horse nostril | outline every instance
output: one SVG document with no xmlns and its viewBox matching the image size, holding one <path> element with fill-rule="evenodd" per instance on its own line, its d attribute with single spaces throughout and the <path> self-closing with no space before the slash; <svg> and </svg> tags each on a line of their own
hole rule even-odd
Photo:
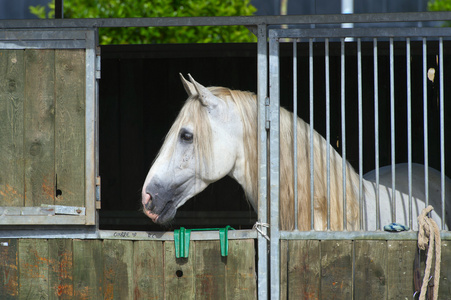
<svg viewBox="0 0 451 300">
<path fill-rule="evenodd" d="M 150 193 L 146 193 L 145 197 L 144 206 L 145 209 L 151 211 L 154 209 L 155 205 L 154 206 L 152 199 L 153 201 L 153 198 L 151 194 Z"/>
</svg>

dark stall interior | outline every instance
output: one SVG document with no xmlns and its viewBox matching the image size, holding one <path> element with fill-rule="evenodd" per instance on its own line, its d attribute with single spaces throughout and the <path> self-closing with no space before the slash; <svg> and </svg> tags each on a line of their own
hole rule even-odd
<svg viewBox="0 0 451 300">
<path fill-rule="evenodd" d="M 206 86 L 225 86 L 233 89 L 257 91 L 257 53 L 256 44 L 174 44 L 169 45 L 132 45 L 102 46 L 102 77 L 100 83 L 100 173 L 102 179 L 102 208 L 100 212 L 100 229 L 109 229 L 158 231 L 176 229 L 182 226 L 189 228 L 224 227 L 229 224 L 236 229 L 251 228 L 256 221 L 256 214 L 247 202 L 241 188 L 235 181 L 228 177 L 210 185 L 207 189 L 180 208 L 173 223 L 164 227 L 153 224 L 140 210 L 142 184 L 167 132 L 175 119 L 187 96 L 179 79 L 179 73 L 186 75 L 190 73 L 199 82 Z M 373 42 L 362 42 L 362 78 L 364 173 L 374 170 L 374 97 Z M 346 43 L 345 79 L 346 103 L 346 132 L 347 158 L 358 171 L 358 122 L 357 43 Z M 407 162 L 407 110 L 405 42 L 395 42 L 394 75 L 396 135 L 396 163 Z M 379 64 L 378 80 L 379 102 L 380 167 L 390 164 L 390 116 L 389 43 L 378 42 Z M 421 42 L 412 42 L 412 134 L 413 162 L 423 163 L 423 110 Z M 340 43 L 330 42 L 330 101 L 331 143 L 338 152 L 342 152 L 340 86 Z M 314 128 L 325 137 L 325 75 L 324 42 L 314 42 Z M 428 105 L 429 165 L 440 170 L 439 145 L 439 131 L 438 80 L 428 82 Z M 309 70 L 308 43 L 298 43 L 298 115 L 309 124 Z M 292 111 L 292 43 L 281 44 L 281 105 Z M 436 57 L 438 53 L 437 43 L 429 42 L 427 67 L 438 69 Z M 445 132 L 449 131 L 451 112 L 449 106 L 445 106 Z M 445 53 L 445 68 L 451 64 L 449 53 Z M 446 139 L 445 149 L 450 149 L 450 139 Z M 449 158 L 446 162 L 446 170 L 451 170 Z M 450 76 L 445 72 L 445 82 L 449 82 Z"/>
<path fill-rule="evenodd" d="M 236 229 L 252 227 L 256 220 L 256 215 L 248 203 L 240 186 L 232 179 L 227 177 L 211 185 L 202 193 L 189 201 L 179 209 L 175 219 L 170 225 L 163 227 L 154 224 L 140 211 L 141 203 L 141 188 L 148 171 L 169 129 L 187 97 L 180 80 L 179 72 L 185 76 L 189 73 L 199 82 L 206 86 L 225 86 L 235 89 L 256 91 L 256 44 L 191 44 L 187 45 L 173 44 L 175 45 L 117 46 L 102 46 L 102 77 L 100 83 L 100 171 L 102 179 L 102 208 L 100 212 L 100 229 L 169 230 L 183 226 L 189 228 L 220 227 L 230 225 Z"/>
</svg>

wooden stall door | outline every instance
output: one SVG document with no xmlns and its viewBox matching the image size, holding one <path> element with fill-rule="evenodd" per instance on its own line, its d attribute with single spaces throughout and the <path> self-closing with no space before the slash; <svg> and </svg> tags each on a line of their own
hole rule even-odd
<svg viewBox="0 0 451 300">
<path fill-rule="evenodd" d="M 85 49 L 21 49 L 19 50 L 0 50 L 0 206 L 1 224 L 7 224 L 19 217 L 26 219 L 22 223 L 33 224 L 54 222 L 47 218 L 55 215 L 55 209 L 50 209 L 42 205 L 54 205 L 78 207 L 82 208 L 71 213 L 84 215 L 85 199 L 85 110 L 86 84 Z"/>
</svg>

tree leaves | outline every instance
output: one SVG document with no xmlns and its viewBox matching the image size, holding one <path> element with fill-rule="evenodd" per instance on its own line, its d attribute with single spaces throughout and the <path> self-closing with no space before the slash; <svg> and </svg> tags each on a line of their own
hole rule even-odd
<svg viewBox="0 0 451 300">
<path fill-rule="evenodd" d="M 205 0 L 201 1 L 191 0 L 94 0 L 73 0 L 64 2 L 64 18 L 126 18 L 149 17 L 186 17 L 209 16 L 244 16 L 251 15 L 256 12 L 256 8 L 250 4 L 250 0 Z M 167 43 L 216 43 L 239 42 L 256 42 L 256 38 L 243 26 L 206 26 L 202 27 L 168 27 L 146 28 L 99 28 L 100 44 L 144 44 Z M 50 12 L 46 17 L 45 6 L 30 6 L 30 12 L 36 15 L 40 18 L 53 17 L 54 9 L 54 1 L 49 3 Z"/>
</svg>

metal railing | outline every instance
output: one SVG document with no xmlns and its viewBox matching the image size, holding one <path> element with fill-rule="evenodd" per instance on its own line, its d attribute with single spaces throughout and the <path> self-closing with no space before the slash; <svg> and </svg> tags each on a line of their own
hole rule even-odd
<svg viewBox="0 0 451 300">
<path fill-rule="evenodd" d="M 406 99 L 408 187 L 408 206 L 407 225 L 412 228 L 414 220 L 412 214 L 412 110 L 412 85 L 418 84 L 422 89 L 422 106 L 414 108 L 422 112 L 423 153 L 425 198 L 426 206 L 430 203 L 429 194 L 429 160 L 431 155 L 439 155 L 440 185 L 440 210 L 442 237 L 448 240 L 451 236 L 446 230 L 445 217 L 445 122 L 444 118 L 445 104 L 445 83 L 444 53 L 449 53 L 451 30 L 447 28 L 334 28 L 270 29 L 269 36 L 270 131 L 269 135 L 270 217 L 270 265 L 271 299 L 279 298 L 279 257 L 280 239 L 417 239 L 417 233 L 412 231 L 396 235 L 384 231 L 379 221 L 380 217 L 379 173 L 380 161 L 380 127 L 379 120 L 381 113 L 379 106 L 381 98 L 379 91 L 382 65 L 379 61 L 381 52 L 387 52 L 388 60 L 384 70 L 389 70 L 385 82 L 389 85 L 388 98 L 388 115 L 390 134 L 386 135 L 389 139 L 389 157 L 391 172 L 391 221 L 396 222 L 397 209 L 396 204 L 396 177 L 397 148 L 395 104 L 399 98 Z M 298 105 L 299 75 L 298 66 L 299 46 L 306 43 L 303 48 L 306 52 L 303 64 L 308 70 L 308 83 L 303 82 L 303 87 L 308 90 L 308 101 L 304 101 L 309 107 L 310 129 L 310 187 L 311 191 L 310 216 L 310 231 L 299 231 L 298 226 L 297 185 L 294 183 L 294 211 L 295 221 L 294 230 L 281 230 L 279 226 L 280 166 L 280 105 L 282 89 L 281 75 L 292 72 L 293 116 L 293 135 L 296 136 Z M 325 108 L 325 138 L 327 146 L 331 144 L 331 62 L 330 47 L 332 43 L 338 44 L 339 52 L 335 70 L 339 69 L 340 74 L 335 74 L 335 81 L 339 82 L 339 94 L 335 88 L 335 100 L 340 102 L 340 123 L 333 125 L 341 127 L 341 139 L 343 199 L 343 231 L 331 231 L 331 164 L 331 147 L 327 147 L 326 153 L 327 185 L 327 227 L 325 231 L 315 231 L 314 216 L 314 171 L 315 167 L 313 158 L 315 89 L 313 87 L 315 79 L 314 73 L 324 73 L 323 81 Z M 347 137 L 346 106 L 347 71 L 346 62 L 351 59 L 356 60 L 355 64 L 357 96 L 357 111 L 358 177 L 358 182 L 360 231 L 346 231 L 346 197 L 347 157 L 346 141 Z M 376 201 L 376 231 L 365 231 L 363 227 L 364 161 L 364 131 L 364 107 L 369 104 L 373 106 L 374 114 L 374 131 L 370 133 L 374 138 L 374 159 L 376 186 L 375 199 L 366 199 Z M 437 107 L 439 112 L 439 145 L 438 153 L 430 153 L 428 137 L 431 133 L 427 126 L 432 122 L 428 114 L 428 92 L 432 91 L 428 84 L 428 69 L 427 62 L 431 43 L 434 43 L 437 66 L 435 74 L 438 79 Z M 401 76 L 405 75 L 406 86 L 401 87 L 395 86 L 395 43 L 402 46 L 406 72 Z M 420 53 L 415 56 L 421 60 L 421 81 L 417 83 L 413 82 L 412 67 L 412 42 L 420 43 Z M 288 43 L 292 43 L 292 71 L 281 66 L 281 45 Z M 373 99 L 364 98 L 363 94 L 368 85 L 363 82 L 364 72 L 371 72 L 373 80 L 372 87 Z M 364 41 L 373 51 L 366 55 L 372 57 L 372 70 L 362 61 L 362 45 Z M 352 58 L 348 57 L 346 50 L 351 43 L 355 48 Z M 317 67 L 314 61 L 314 55 L 322 56 L 323 62 Z M 296 158 L 297 142 L 293 142 L 293 151 Z M 405 96 L 398 97 L 399 89 L 404 89 Z M 297 159 L 293 158 L 295 174 L 297 169 Z M 320 55 L 314 54 L 319 48 Z M 400 57 L 398 48 L 396 55 Z"/>
</svg>

